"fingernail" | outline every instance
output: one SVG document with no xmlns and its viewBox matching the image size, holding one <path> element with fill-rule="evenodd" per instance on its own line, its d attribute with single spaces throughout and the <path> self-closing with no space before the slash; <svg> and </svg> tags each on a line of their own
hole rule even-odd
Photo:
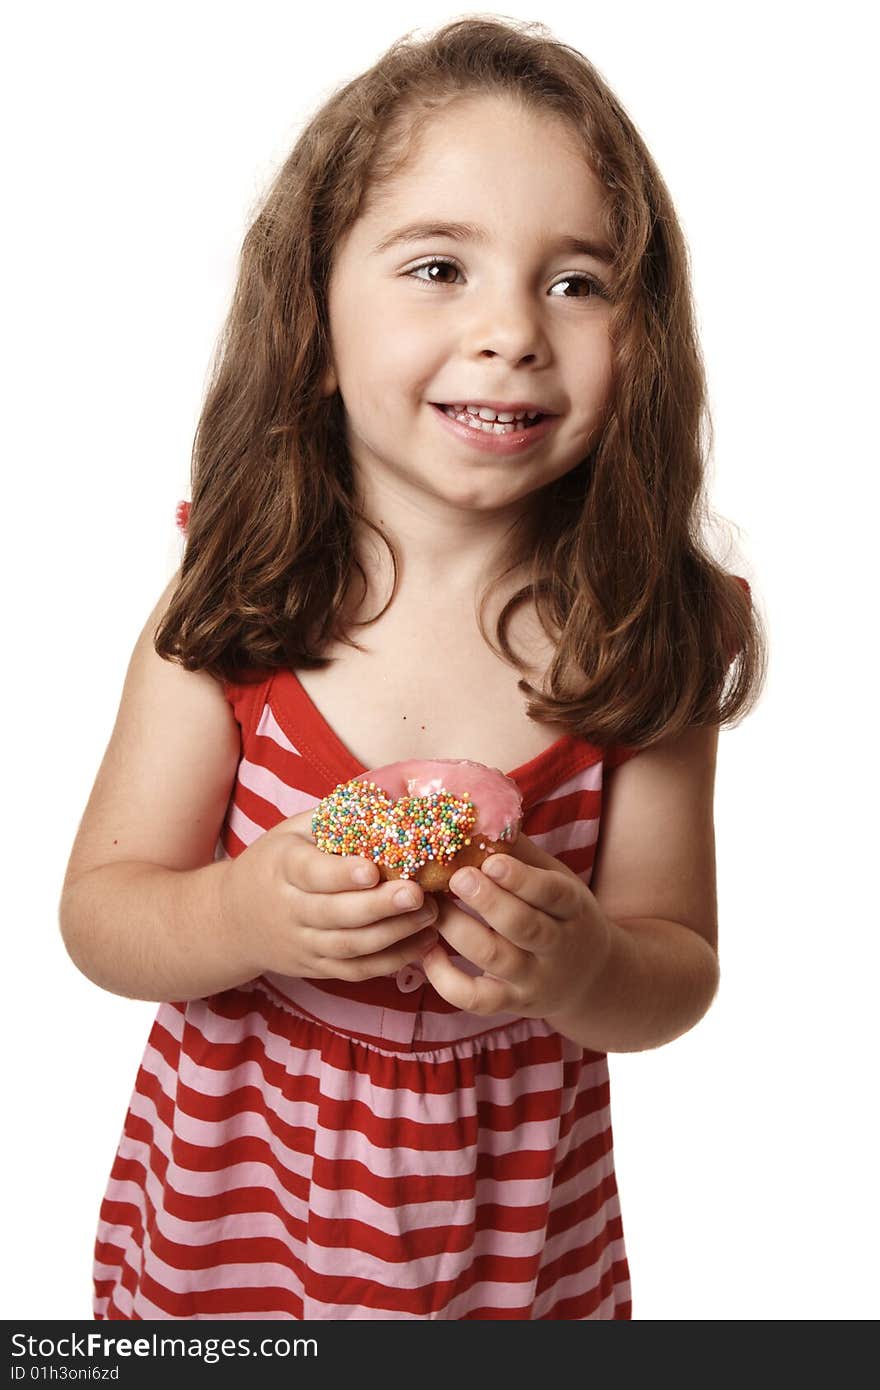
<svg viewBox="0 0 880 1390">
<path fill-rule="evenodd" d="M 459 871 L 450 881 L 450 887 L 455 892 L 463 896 L 468 896 L 474 893 L 478 885 L 477 875 L 474 870 L 469 868 Z"/>
<path fill-rule="evenodd" d="M 428 901 L 424 905 L 418 912 L 414 914 L 413 920 L 420 924 L 426 924 L 432 922 L 435 918 L 437 914 L 437 906 L 432 902 Z"/>
<path fill-rule="evenodd" d="M 361 865 L 352 870 L 352 881 L 357 884 L 362 885 L 374 884 L 375 878 L 375 870 L 367 865 Z"/>
<path fill-rule="evenodd" d="M 414 888 L 410 887 L 406 887 L 397 890 L 393 895 L 393 901 L 395 905 L 402 908 L 409 907 L 411 908 L 416 906 L 418 902 L 418 895 Z"/>
<path fill-rule="evenodd" d="M 490 856 L 481 866 L 482 871 L 486 874 L 497 881 L 499 881 L 505 877 L 508 871 L 506 862 L 497 856 Z"/>
</svg>

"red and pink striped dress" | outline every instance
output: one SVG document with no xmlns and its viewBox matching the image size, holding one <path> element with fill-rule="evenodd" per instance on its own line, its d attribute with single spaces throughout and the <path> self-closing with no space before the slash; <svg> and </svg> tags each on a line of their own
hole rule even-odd
<svg viewBox="0 0 880 1390">
<path fill-rule="evenodd" d="M 393 976 L 355 983 L 267 975 L 207 999 L 160 1005 L 141 1065 L 101 1211 L 94 1268 L 97 1319 L 629 1319 L 630 1287 L 614 1168 L 607 1059 L 564 1038 L 540 1020 L 468 1014 L 446 1003 L 414 965 Z M 292 672 L 281 671 L 257 684 L 224 686 L 241 729 L 242 755 L 215 858 L 234 857 L 277 822 L 311 807 L 336 786 L 365 770 L 336 736 Z M 524 795 L 524 832 L 589 883 L 600 825 L 603 769 L 627 757 L 568 735 L 510 774 Z"/>
</svg>

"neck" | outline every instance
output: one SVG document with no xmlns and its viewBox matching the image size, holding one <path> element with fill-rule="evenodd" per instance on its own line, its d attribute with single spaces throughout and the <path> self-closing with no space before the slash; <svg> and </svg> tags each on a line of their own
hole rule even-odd
<svg viewBox="0 0 880 1390">
<path fill-rule="evenodd" d="M 398 495 L 385 491 L 382 496 L 366 497 L 361 504 L 364 514 L 393 545 L 398 557 L 398 592 L 432 601 L 472 599 L 485 587 L 499 580 L 510 561 L 508 554 L 513 528 L 522 514 L 522 506 L 492 513 L 470 512 L 444 504 L 441 500 Z M 390 554 L 375 532 L 358 523 L 354 542 L 371 591 L 389 596 L 394 575 Z M 502 580 L 505 586 L 526 569 L 520 561 L 513 572 Z"/>
</svg>

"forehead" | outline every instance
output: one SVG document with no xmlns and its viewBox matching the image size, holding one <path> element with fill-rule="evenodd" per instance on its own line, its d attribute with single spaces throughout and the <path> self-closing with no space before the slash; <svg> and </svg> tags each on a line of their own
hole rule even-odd
<svg viewBox="0 0 880 1390">
<path fill-rule="evenodd" d="M 586 144 L 565 118 L 549 110 L 535 110 L 510 95 L 464 96 L 443 108 L 427 113 L 391 178 L 374 187 L 358 222 L 362 236 L 372 235 L 409 218 L 438 216 L 465 221 L 473 219 L 512 221 L 512 226 L 543 222 L 553 225 L 579 223 L 582 233 L 604 231 L 606 195 L 588 160 Z"/>
</svg>

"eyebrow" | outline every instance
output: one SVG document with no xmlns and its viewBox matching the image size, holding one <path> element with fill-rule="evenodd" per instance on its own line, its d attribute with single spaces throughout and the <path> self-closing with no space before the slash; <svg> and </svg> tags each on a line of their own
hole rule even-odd
<svg viewBox="0 0 880 1390">
<path fill-rule="evenodd" d="M 474 224 L 455 222 L 436 223 L 432 222 L 418 222 L 404 226 L 391 233 L 374 247 L 374 253 L 378 254 L 403 243 L 438 238 L 446 238 L 459 241 L 473 240 L 478 243 L 484 243 L 489 240 L 488 232 Z M 601 239 L 587 239 L 569 235 L 560 235 L 553 240 L 553 246 L 561 252 L 591 257 L 605 264 L 611 264 L 613 257 L 610 247 Z"/>
</svg>

